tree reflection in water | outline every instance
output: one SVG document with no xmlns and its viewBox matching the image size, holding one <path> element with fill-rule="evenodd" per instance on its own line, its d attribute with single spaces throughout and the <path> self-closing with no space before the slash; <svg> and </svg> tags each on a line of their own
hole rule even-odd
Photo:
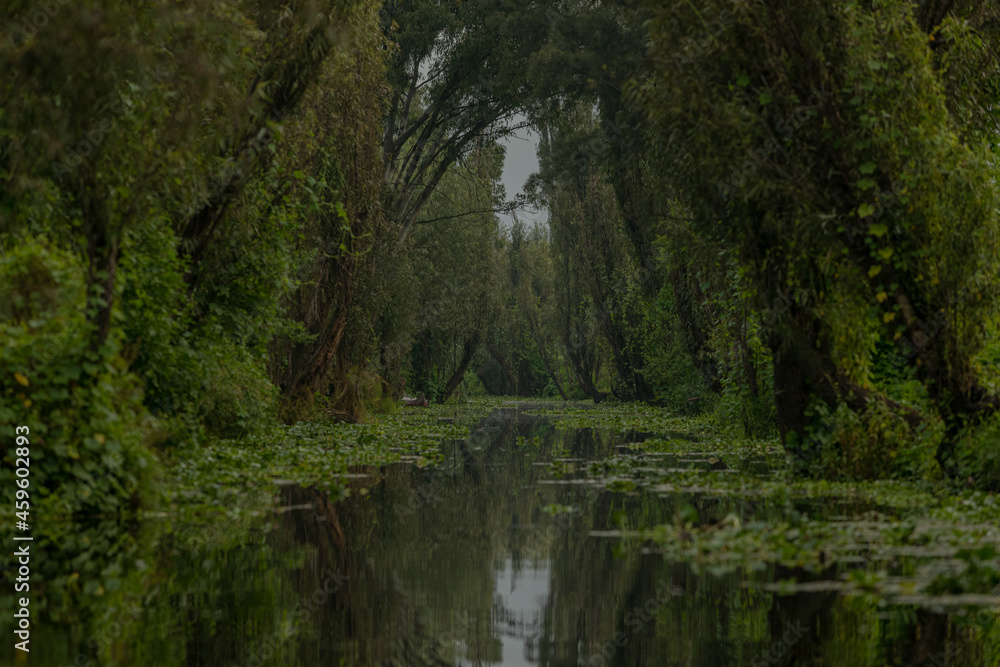
<svg viewBox="0 0 1000 667">
<path fill-rule="evenodd" d="M 615 492 L 571 478 L 554 481 L 546 463 L 558 458 L 603 459 L 626 441 L 624 435 L 584 429 L 555 430 L 551 422 L 513 408 L 494 411 L 465 442 L 446 442 L 441 466 L 390 465 L 355 468 L 350 498 L 337 502 L 316 488 L 281 486 L 279 510 L 233 532 L 220 531 L 194 549 L 175 536 L 161 535 L 146 560 L 155 564 L 123 598 L 141 601 L 143 613 L 94 664 L 189 665 L 508 665 L 661 667 L 665 665 L 985 665 L 993 626 L 962 630 L 957 617 L 840 596 L 831 590 L 781 595 L 753 583 L 838 578 L 834 567 L 818 576 L 774 566 L 749 574 L 712 575 L 669 561 L 640 543 L 590 535 L 595 531 L 668 522 L 684 504 L 694 505 L 703 521 L 720 520 L 731 512 L 745 519 L 768 517 L 767 503 L 719 498 Z M 87 620 L 72 615 L 42 631 L 73 638 L 62 654 L 72 664 L 74 640 L 86 651 Z M 573 513 L 548 514 L 548 506 L 573 507 Z"/>
</svg>

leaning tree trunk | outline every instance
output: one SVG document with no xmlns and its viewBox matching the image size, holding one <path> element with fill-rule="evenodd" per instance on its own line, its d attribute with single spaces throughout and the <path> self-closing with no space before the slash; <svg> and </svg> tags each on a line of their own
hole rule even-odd
<svg viewBox="0 0 1000 667">
<path fill-rule="evenodd" d="M 251 178 L 262 170 L 271 160 L 269 145 L 274 139 L 267 123 L 282 121 L 298 107 L 306 92 L 318 78 L 322 66 L 333 46 L 333 34 L 329 19 L 325 19 L 309 31 L 299 44 L 292 43 L 291 52 L 264 65 L 246 99 L 247 115 L 240 130 L 219 152 L 217 157 L 226 166 L 210 180 L 208 194 L 203 204 L 178 222 L 179 239 L 179 254 L 189 260 L 189 266 L 185 279 L 192 291 L 196 288 L 200 275 L 200 264 L 231 206 L 236 202 Z"/>
<path fill-rule="evenodd" d="M 567 347 L 567 354 L 579 385 L 586 395 L 596 404 L 601 402 L 606 398 L 605 394 L 599 391 L 594 384 L 589 366 L 580 351 Z"/>
<path fill-rule="evenodd" d="M 297 343 L 293 349 L 291 369 L 287 380 L 279 384 L 290 419 L 296 419 L 311 408 L 314 394 L 323 388 L 331 373 L 347 324 L 349 295 L 335 309 L 336 314 L 324 319 L 326 323 L 310 331 L 318 336 L 311 342 Z"/>
<path fill-rule="evenodd" d="M 507 360 L 491 341 L 487 346 L 488 351 L 501 368 L 507 380 L 507 386 L 516 393 L 518 389 L 518 380 L 517 375 Z"/>
<path fill-rule="evenodd" d="M 528 325 L 543 365 L 546 371 L 552 380 L 558 392 L 564 401 L 568 400 L 562 385 L 557 376 L 545 342 L 545 337 L 538 319 L 537 311 L 532 308 L 526 310 Z"/>
<path fill-rule="evenodd" d="M 540 345 L 539 347 L 539 351 L 542 362 L 548 374 L 552 380 L 559 394 L 564 401 L 568 400 L 567 396 L 548 356 L 548 354 L 544 353 Z"/>
<path fill-rule="evenodd" d="M 436 402 L 442 404 L 446 402 L 451 395 L 458 387 L 464 379 L 467 370 L 480 345 L 480 336 L 477 332 L 470 339 L 466 340 L 463 346 L 463 356 L 454 372 L 447 382 L 442 393 L 438 398 Z"/>
<path fill-rule="evenodd" d="M 675 308 L 682 332 L 682 340 L 696 370 L 713 393 L 721 394 L 723 389 L 716 360 L 712 357 L 709 346 L 709 332 L 698 316 L 699 303 L 694 302 L 696 298 L 704 302 L 704 296 L 692 280 L 687 266 L 683 265 L 672 270 L 670 276 L 674 294 Z"/>
</svg>

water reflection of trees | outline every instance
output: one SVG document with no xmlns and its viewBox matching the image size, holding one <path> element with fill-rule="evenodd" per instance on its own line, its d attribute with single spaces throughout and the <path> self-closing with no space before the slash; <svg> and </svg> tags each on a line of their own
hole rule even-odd
<svg viewBox="0 0 1000 667">
<path fill-rule="evenodd" d="M 539 484 L 553 476 L 537 462 L 560 457 L 598 459 L 608 457 L 626 437 L 588 430 L 556 431 L 547 421 L 509 410 L 488 417 L 467 441 L 448 443 L 440 467 L 397 466 L 356 468 L 351 498 L 335 504 L 322 489 L 281 488 L 282 514 L 212 533 L 195 547 L 179 537 L 164 537 L 153 572 L 146 575 L 142 620 L 129 629 L 127 644 L 117 651 L 121 664 L 166 665 L 480 665 L 500 662 L 505 639 L 523 643 L 524 659 L 545 666 L 611 665 L 641 667 L 668 665 L 933 664 L 952 640 L 945 665 L 985 665 L 984 633 L 957 634 L 951 618 L 922 611 L 884 609 L 863 600 L 846 601 L 833 592 L 778 594 L 743 584 L 747 573 L 714 576 L 642 551 L 645 545 L 589 536 L 591 531 L 613 529 L 624 516 L 631 527 L 669 522 L 684 504 L 696 507 L 700 520 L 712 523 L 734 512 L 745 520 L 770 517 L 778 509 L 746 501 L 698 496 L 613 493 L 593 484 Z M 546 589 L 536 610 L 516 609 L 500 584 L 501 572 L 522 587 L 528 575 L 544 577 Z M 760 583 L 805 576 L 800 572 L 771 567 L 748 577 Z M 550 504 L 574 506 L 574 514 L 551 516 L 541 509 Z M 806 630 L 786 643 L 790 623 Z M 832 570 L 821 575 L 833 580 L 840 574 Z"/>
<path fill-rule="evenodd" d="M 539 485 L 552 475 L 536 462 L 559 457 L 605 459 L 626 437 L 588 430 L 556 431 L 544 421 L 509 410 L 484 420 L 474 438 L 448 445 L 440 468 L 390 467 L 366 471 L 378 479 L 367 496 L 357 494 L 340 505 L 330 504 L 321 492 L 289 488 L 289 505 L 313 503 L 314 512 L 292 512 L 271 538 L 311 548 L 311 559 L 300 567 L 293 586 L 299 598 L 319 586 L 318 574 L 328 569 L 346 572 L 349 581 L 317 617 L 314 631 L 298 640 L 297 656 L 305 665 L 330 655 L 340 655 L 357 664 L 400 665 L 486 664 L 500 662 L 503 637 L 524 640 L 525 659 L 547 666 L 610 665 L 641 667 L 672 665 L 923 664 L 945 640 L 951 622 L 944 616 L 926 613 L 886 615 L 872 603 L 847 605 L 834 591 L 781 595 L 743 585 L 744 573 L 715 577 L 640 551 L 642 545 L 621 546 L 618 540 L 590 538 L 590 531 L 617 527 L 617 517 L 625 516 L 631 526 L 668 522 L 683 505 L 694 505 L 702 521 L 713 522 L 735 512 L 745 520 L 770 518 L 781 509 L 727 498 L 612 493 L 588 484 Z M 514 579 L 547 566 L 549 588 L 537 614 L 508 607 L 507 591 L 498 590 L 498 572 L 508 567 Z M 760 582 L 807 577 L 803 572 L 771 567 L 755 576 Z M 541 509 L 552 502 L 580 510 L 571 517 L 551 517 Z M 970 664 L 980 652 L 969 644 L 963 653 Z M 829 570 L 817 578 L 835 579 L 839 573 Z"/>
</svg>

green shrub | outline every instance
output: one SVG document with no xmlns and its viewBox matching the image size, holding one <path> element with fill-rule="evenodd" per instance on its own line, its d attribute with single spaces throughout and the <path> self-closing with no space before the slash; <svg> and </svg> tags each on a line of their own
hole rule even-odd
<svg viewBox="0 0 1000 667">
<path fill-rule="evenodd" d="M 216 362 L 208 378 L 198 406 L 198 412 L 205 426 L 208 435 L 221 438 L 237 438 L 249 435 L 259 435 L 277 424 L 277 407 L 278 393 L 267 374 L 264 361 L 253 357 L 250 352 L 230 343 L 223 343 L 216 349 Z"/>
<path fill-rule="evenodd" d="M 194 330 L 191 302 L 184 279 L 184 266 L 176 254 L 177 241 L 169 225 L 163 220 L 153 219 L 142 229 L 142 233 L 126 234 L 119 276 L 122 285 L 121 308 L 123 315 L 121 325 L 127 345 L 125 355 L 130 362 L 130 368 L 144 383 L 144 400 L 147 407 L 159 417 L 169 420 L 171 424 L 190 421 L 190 415 L 180 416 L 197 404 L 214 360 L 203 352 L 206 347 L 205 332 Z"/>
<path fill-rule="evenodd" d="M 377 374 L 357 365 L 337 368 L 338 372 L 330 382 L 330 396 L 317 396 L 318 400 L 313 407 L 313 411 L 318 413 L 319 418 L 342 418 L 348 416 L 362 421 L 369 411 L 383 409 L 387 402 L 383 394 L 383 381 Z"/>
<path fill-rule="evenodd" d="M 777 436 L 777 423 L 774 396 L 770 387 L 764 387 L 755 398 L 742 386 L 727 386 L 719 397 L 713 400 L 710 393 L 706 407 L 712 407 L 713 416 L 721 431 L 737 438 L 764 438 Z"/>
<path fill-rule="evenodd" d="M 232 320 L 240 309 L 213 302 L 203 310 L 213 314 L 198 321 L 184 276 L 185 266 L 177 254 L 177 240 L 167 220 L 154 219 L 138 234 L 128 235 L 120 274 L 124 285 L 122 297 L 122 325 L 131 370 L 144 381 L 146 407 L 161 419 L 164 429 L 161 445 L 180 445 L 197 443 L 209 438 L 235 438 L 264 432 L 276 423 L 276 390 L 267 376 L 263 345 L 256 345 L 253 350 L 232 340 L 234 326 Z M 267 300 L 257 294 L 256 302 L 263 303 Z M 228 294 L 232 295 L 241 291 L 234 287 Z"/>
<path fill-rule="evenodd" d="M 812 440 L 819 445 L 819 457 L 812 474 L 829 479 L 861 479 L 928 478 L 939 476 L 939 468 L 934 457 L 938 443 L 943 435 L 943 423 L 936 415 L 925 413 L 920 415 L 920 423 L 915 426 L 905 418 L 898 407 L 881 401 L 872 401 L 863 412 L 857 412 L 842 403 L 833 414 L 819 416 L 814 408 L 815 422 L 824 426 L 813 426 Z"/>
<path fill-rule="evenodd" d="M 92 348 L 92 328 L 86 318 L 86 291 L 84 266 L 71 253 L 53 248 L 44 240 L 29 238 L 10 243 L 0 258 L 0 421 L 3 460 L 0 483 L 3 504 L 11 507 L 16 486 L 13 482 L 15 427 L 28 426 L 30 458 L 30 502 L 33 511 L 46 510 L 62 514 L 112 514 L 139 503 L 139 489 L 146 489 L 156 461 L 144 443 L 156 426 L 142 406 L 142 391 L 135 377 L 128 373 L 119 354 L 119 342 L 113 334 L 97 349 Z"/>
<path fill-rule="evenodd" d="M 965 437 L 956 451 L 961 479 L 971 479 L 976 486 L 993 491 L 1000 491 L 1000 415 L 994 415 L 978 427 L 967 432 Z"/>
<path fill-rule="evenodd" d="M 644 375 L 646 380 L 655 391 L 661 405 L 680 414 L 697 413 L 714 407 L 715 399 L 685 348 L 680 328 L 672 312 L 672 297 L 669 289 L 662 289 L 658 301 L 646 308 L 645 317 L 645 339 L 644 343 L 645 361 Z"/>
<path fill-rule="evenodd" d="M 926 388 L 917 378 L 916 367 L 908 362 L 900 353 L 895 345 L 890 342 L 880 341 L 875 347 L 872 366 L 872 378 L 875 388 L 895 401 L 922 411 L 932 410 L 932 404 Z"/>
</svg>

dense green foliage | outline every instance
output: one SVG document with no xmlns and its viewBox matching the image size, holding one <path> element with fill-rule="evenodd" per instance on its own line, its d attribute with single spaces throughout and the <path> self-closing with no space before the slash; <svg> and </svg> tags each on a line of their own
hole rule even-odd
<svg viewBox="0 0 1000 667">
<path fill-rule="evenodd" d="M 958 33 L 955 19 L 920 27 L 909 2 L 884 2 L 871 9 L 855 3 L 799 3 L 777 13 L 761 12 L 752 2 L 734 12 L 721 2 L 697 12 L 683 2 L 650 23 L 655 52 L 660 65 L 640 91 L 654 128 L 653 158 L 700 222 L 695 233 L 704 243 L 734 252 L 760 311 L 770 314 L 768 345 L 775 359 L 776 388 L 788 398 L 778 404 L 783 433 L 803 437 L 817 425 L 808 416 L 845 403 L 855 412 L 874 415 L 886 399 L 872 394 L 871 362 L 877 341 L 895 342 L 949 427 L 938 456 L 944 465 L 963 422 L 996 404 L 975 375 L 972 360 L 982 348 L 984 325 L 995 320 L 996 300 L 986 296 L 997 269 L 996 205 L 991 166 L 992 134 L 966 132 L 967 114 L 955 115 L 949 107 L 947 83 L 929 45 L 946 38 L 948 53 L 988 48 L 974 31 Z M 727 56 L 674 60 L 672 51 L 686 22 L 717 19 L 729 17 L 718 39 Z M 906 415 L 899 411 L 896 430 L 905 428 Z M 987 77 L 994 61 L 980 56 Z M 813 456 L 805 444 L 796 446 L 807 459 Z M 876 431 L 874 421 L 861 428 Z"/>
<path fill-rule="evenodd" d="M 259 639 L 317 579 L 306 561 L 352 572 L 326 627 L 280 622 L 297 633 L 327 633 L 352 644 L 364 660 L 456 660 L 460 653 L 428 641 L 448 620 L 423 618 L 395 578 L 377 574 L 370 558 L 396 559 L 404 576 L 442 553 L 441 579 L 464 542 L 507 558 L 513 573 L 533 558 L 560 557 L 549 591 L 564 606 L 546 621 L 568 663 L 579 664 L 654 575 L 641 551 L 661 549 L 675 575 L 701 592 L 663 605 L 656 638 L 696 655 L 684 619 L 753 639 L 732 654 L 753 661 L 782 609 L 776 594 L 788 572 L 836 578 L 837 619 L 851 641 L 823 636 L 814 658 L 825 664 L 910 664 L 955 628 L 928 621 L 928 637 L 896 642 L 914 623 L 887 623 L 886 601 L 983 605 L 1000 584 L 995 494 L 1000 488 L 1000 10 L 993 0 L 405 0 L 147 0 L 11 1 L 0 12 L 0 518 L 15 506 L 15 427 L 30 428 L 30 521 L 38 552 L 62 554 L 37 564 L 40 613 L 84 631 L 150 591 L 150 621 L 129 626 L 114 663 L 187 664 L 196 652 L 222 661 L 233 654 L 223 635 L 196 636 L 200 618 L 235 619 L 241 639 Z M 437 609 L 494 613 L 494 573 L 479 560 L 461 573 L 466 599 L 434 580 Z M 538 169 L 517 196 L 503 188 L 506 145 L 525 130 L 537 138 Z M 427 467 L 452 481 L 447 506 L 404 522 Z M 988 613 L 966 622 L 963 660 L 997 660 L 996 628 Z M 492 628 L 462 626 L 468 660 L 495 661 L 500 648 Z M 513 528 L 563 518 L 561 540 L 536 543 Z M 303 638 L 280 650 L 320 661 L 324 650 Z M 85 638 L 73 635 L 52 640 L 69 664 Z M 495 396 L 546 399 L 526 416 Z M 217 611 L 211 595 L 249 582 L 250 602 L 231 594 Z M 545 211 L 546 222 L 525 224 L 521 212 Z M 436 520 L 463 535 L 440 541 Z M 804 614 L 824 628 L 829 608 Z M 751 591 L 734 571 L 766 583 Z M 878 629 L 858 640 L 851 627 Z"/>
<path fill-rule="evenodd" d="M 332 369 L 339 333 L 330 321 L 345 323 L 353 276 L 363 265 L 367 240 L 380 225 L 381 180 L 375 155 L 380 116 L 356 114 L 358 105 L 377 98 L 384 71 L 376 3 L 307 3 L 288 16 L 252 1 L 239 6 L 107 3 L 64 6 L 31 34 L 16 34 L 16 24 L 0 49 L 6 71 L 0 143 L 4 310 L 3 438 L 11 438 L 14 426 L 27 423 L 36 435 L 40 497 L 76 511 L 79 480 L 99 479 L 91 502 L 101 506 L 131 497 L 144 474 L 144 445 L 198 442 L 206 437 L 256 433 L 310 399 Z M 13 18 L 32 9 L 26 2 L 4 8 Z M 363 157 L 372 155 L 372 169 L 364 171 Z"/>
<path fill-rule="evenodd" d="M 5 309 L 3 363 L 12 376 L 1 397 L 0 420 L 4 425 L 3 438 L 14 443 L 14 424 L 30 424 L 29 442 L 41 446 L 33 452 L 31 474 L 43 509 L 61 516 L 78 512 L 112 514 L 128 509 L 153 463 L 142 442 L 150 431 L 138 402 L 142 391 L 135 378 L 128 376 L 118 353 L 121 343 L 117 338 L 107 340 L 96 350 L 89 345 L 91 328 L 78 304 L 85 297 L 85 269 L 72 254 L 54 249 L 35 239 L 26 239 L 0 261 L 0 294 Z M 12 495 L 15 488 L 13 466 L 5 466 L 0 477 Z M 15 447 L 4 447 L 13 461 Z"/>
<path fill-rule="evenodd" d="M 90 0 L 57 9 L 38 26 L 27 1 L 4 6 L 0 94 L 0 439 L 27 423 L 36 438 L 38 501 L 66 513 L 113 512 L 136 505 L 158 457 L 182 456 L 221 438 L 254 438 L 309 416 L 352 422 L 395 409 L 403 393 L 443 403 L 482 394 L 644 402 L 686 415 L 705 414 L 733 437 L 779 435 L 801 473 L 830 477 L 942 477 L 988 489 L 999 486 L 1000 321 L 996 147 L 1000 131 L 997 9 L 984 1 L 766 2 L 537 2 L 517 10 L 498 2 L 310 0 L 279 8 L 254 0 L 229 3 Z M 501 184 L 505 140 L 526 126 L 538 133 L 540 169 L 513 202 Z M 547 210 L 548 223 L 527 227 L 515 213 L 526 204 Z"/>
</svg>

